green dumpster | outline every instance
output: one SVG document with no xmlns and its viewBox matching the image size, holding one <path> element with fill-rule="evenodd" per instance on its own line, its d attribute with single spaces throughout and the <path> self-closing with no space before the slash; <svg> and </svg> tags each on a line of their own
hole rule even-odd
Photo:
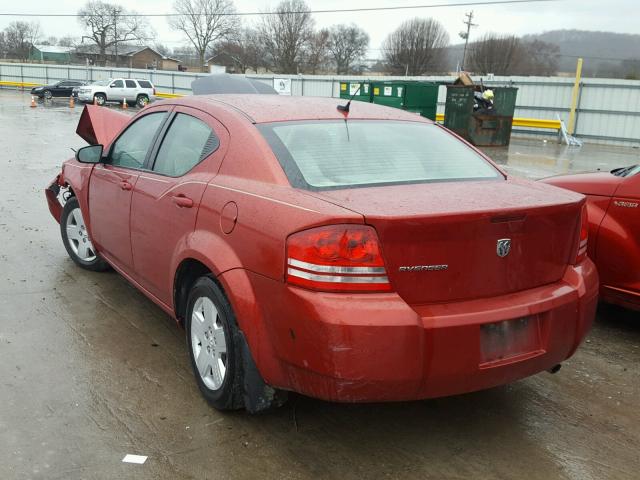
<svg viewBox="0 0 640 480">
<path fill-rule="evenodd" d="M 437 107 L 438 93 L 440 84 L 432 82 L 408 81 L 385 81 L 381 82 L 372 82 L 372 101 L 377 104 L 389 106 L 406 110 L 417 113 L 429 119 L 435 120 Z"/>
<path fill-rule="evenodd" d="M 505 146 L 509 145 L 518 88 L 511 87 L 500 87 L 490 88 L 494 92 L 493 110 L 481 110 L 474 112 L 475 99 L 474 94 L 479 86 L 447 85 L 444 126 L 467 140 L 474 145 L 481 146 Z"/>
<path fill-rule="evenodd" d="M 344 81 L 340 83 L 340 98 L 345 99 L 350 99 L 353 95 L 353 100 L 368 102 L 371 102 L 371 86 L 369 82 L 354 82 Z"/>
</svg>

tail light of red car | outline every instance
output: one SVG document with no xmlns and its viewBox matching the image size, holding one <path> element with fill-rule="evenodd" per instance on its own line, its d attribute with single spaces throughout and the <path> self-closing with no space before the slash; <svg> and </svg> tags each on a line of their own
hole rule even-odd
<svg viewBox="0 0 640 480">
<path fill-rule="evenodd" d="M 371 226 L 346 224 L 344 225 L 333 225 L 314 228 L 293 234 L 288 238 L 286 247 L 287 263 L 286 281 L 290 284 L 315 290 L 338 292 L 386 292 L 391 290 L 385 267 L 377 234 Z"/>
<path fill-rule="evenodd" d="M 586 204 L 582 207 L 580 223 L 579 240 L 578 248 L 576 258 L 574 264 L 578 264 L 583 261 L 587 257 L 588 235 L 589 226 L 588 221 L 588 216 Z"/>
</svg>

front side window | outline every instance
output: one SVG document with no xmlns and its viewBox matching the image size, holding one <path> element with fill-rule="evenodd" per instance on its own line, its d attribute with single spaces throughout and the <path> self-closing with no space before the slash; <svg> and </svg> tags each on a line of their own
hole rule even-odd
<svg viewBox="0 0 640 480">
<path fill-rule="evenodd" d="M 124 86 L 124 84 L 122 80 L 115 80 L 111 86 L 113 88 L 123 88 Z"/>
<path fill-rule="evenodd" d="M 135 81 L 131 80 L 125 80 L 126 86 L 126 88 L 137 88 Z"/>
<path fill-rule="evenodd" d="M 118 138 L 111 148 L 110 159 L 111 165 L 137 169 L 143 168 L 146 157 L 157 132 L 167 115 L 167 112 L 159 112 L 146 115 L 142 117 L 129 126 L 125 132 Z"/>
<path fill-rule="evenodd" d="M 219 145 L 219 139 L 208 125 L 196 118 L 188 115 L 179 113 L 174 118 L 164 138 L 156 158 L 153 169 L 157 173 L 174 177 L 184 175 L 202 160 L 215 151 Z"/>
<path fill-rule="evenodd" d="M 418 122 L 363 120 L 344 121 L 306 121 L 266 124 L 258 126 L 272 148 L 293 186 L 312 189 L 339 188 L 439 181 L 503 178 L 499 171 L 472 149 L 436 125 Z"/>
</svg>

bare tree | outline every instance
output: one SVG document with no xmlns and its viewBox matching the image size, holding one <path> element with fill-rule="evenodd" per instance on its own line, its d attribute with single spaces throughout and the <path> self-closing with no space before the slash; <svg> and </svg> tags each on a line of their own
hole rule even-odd
<svg viewBox="0 0 640 480">
<path fill-rule="evenodd" d="M 560 49 L 558 45 L 535 39 L 531 41 L 522 41 L 521 61 L 517 62 L 517 66 L 513 73 L 521 75 L 532 75 L 549 76 L 557 74 L 559 61 Z"/>
<path fill-rule="evenodd" d="M 120 5 L 103 2 L 99 0 L 90 0 L 78 13 L 78 21 L 84 27 L 86 35 L 81 38 L 83 43 L 85 39 L 96 45 L 101 58 L 102 63 L 106 62 L 107 49 L 113 47 L 116 51 L 116 66 L 117 64 L 117 48 L 119 44 L 127 42 L 143 42 L 152 39 L 154 34 L 146 19 L 141 16 L 135 16 L 135 12 L 127 10 Z"/>
<path fill-rule="evenodd" d="M 241 73 L 245 73 L 249 68 L 257 73 L 260 68 L 265 66 L 265 52 L 262 44 L 260 40 L 260 34 L 256 29 L 250 28 L 243 28 L 239 34 L 230 39 L 224 40 L 216 44 L 214 48 L 216 61 L 231 67 Z"/>
<path fill-rule="evenodd" d="M 363 58 L 367 51 L 369 43 L 369 36 L 365 31 L 354 24 L 347 25 L 341 24 L 332 26 L 330 30 L 330 39 L 328 47 L 330 53 L 336 65 L 337 74 L 349 74 L 351 65 Z"/>
<path fill-rule="evenodd" d="M 313 34 L 314 21 L 307 5 L 303 0 L 281 0 L 274 12 L 264 15 L 260 29 L 262 39 L 273 69 L 281 73 L 297 74 L 303 62 L 305 51 Z"/>
<path fill-rule="evenodd" d="M 487 33 L 480 40 L 471 44 L 469 54 L 469 65 L 474 72 L 486 74 L 491 73 L 498 75 L 502 75 L 513 74 L 519 67 L 520 62 L 522 61 L 523 51 L 521 41 L 516 35 L 502 35 L 491 33 Z"/>
<path fill-rule="evenodd" d="M 429 71 L 436 71 L 442 68 L 445 57 L 445 49 L 449 43 L 449 37 L 443 25 L 437 20 L 430 18 L 423 19 L 416 18 L 406 21 L 386 38 L 383 44 L 383 55 L 393 74 L 422 75 Z"/>
<path fill-rule="evenodd" d="M 205 71 L 205 56 L 211 49 L 215 43 L 229 37 L 238 32 L 240 26 L 238 18 L 232 14 L 236 12 L 232 0 L 177 0 L 174 5 L 174 10 L 179 15 L 170 17 L 169 23 L 172 28 L 181 32 L 185 35 L 196 51 L 200 61 L 201 70 Z"/>
<path fill-rule="evenodd" d="M 306 48 L 305 59 L 305 72 L 312 74 L 317 74 L 318 72 L 327 68 L 329 63 L 329 47 L 330 31 L 327 29 L 322 29 L 312 34 L 310 39 Z"/>
<path fill-rule="evenodd" d="M 7 56 L 8 50 L 7 46 L 5 33 L 4 31 L 0 31 L 0 58 L 6 58 Z"/>
<path fill-rule="evenodd" d="M 76 47 L 78 43 L 78 39 L 71 36 L 62 36 L 58 41 L 57 45 L 65 47 Z"/>
<path fill-rule="evenodd" d="M 39 44 L 44 45 L 54 46 L 58 44 L 58 38 L 54 36 L 49 36 L 44 40 L 40 41 Z"/>
<path fill-rule="evenodd" d="M 19 59 L 25 61 L 29 56 L 30 47 L 37 42 L 40 36 L 40 26 L 38 22 L 30 22 L 16 21 L 9 24 L 4 33 L 7 56 Z"/>
</svg>

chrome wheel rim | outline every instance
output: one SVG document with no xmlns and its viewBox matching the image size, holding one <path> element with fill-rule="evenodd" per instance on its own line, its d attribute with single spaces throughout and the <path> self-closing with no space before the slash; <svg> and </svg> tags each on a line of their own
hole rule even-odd
<svg viewBox="0 0 640 480">
<path fill-rule="evenodd" d="M 74 254 L 80 259 L 86 262 L 90 262 L 96 259 L 96 252 L 89 238 L 83 218 L 81 213 L 80 208 L 74 208 L 67 217 L 65 226 L 69 245 Z"/>
<path fill-rule="evenodd" d="M 192 354 L 200 377 L 205 385 L 212 390 L 218 390 L 222 385 L 226 376 L 227 366 L 227 347 L 223 324 L 217 309 L 212 300 L 207 297 L 198 297 L 194 304 L 191 320 L 191 336 Z"/>
<path fill-rule="evenodd" d="M 96 103 L 101 106 L 104 105 L 105 101 L 104 97 L 100 96 L 96 96 Z"/>
<path fill-rule="evenodd" d="M 143 107 L 147 105 L 148 103 L 148 99 L 145 97 L 140 97 L 138 100 L 138 105 L 141 107 Z"/>
</svg>

